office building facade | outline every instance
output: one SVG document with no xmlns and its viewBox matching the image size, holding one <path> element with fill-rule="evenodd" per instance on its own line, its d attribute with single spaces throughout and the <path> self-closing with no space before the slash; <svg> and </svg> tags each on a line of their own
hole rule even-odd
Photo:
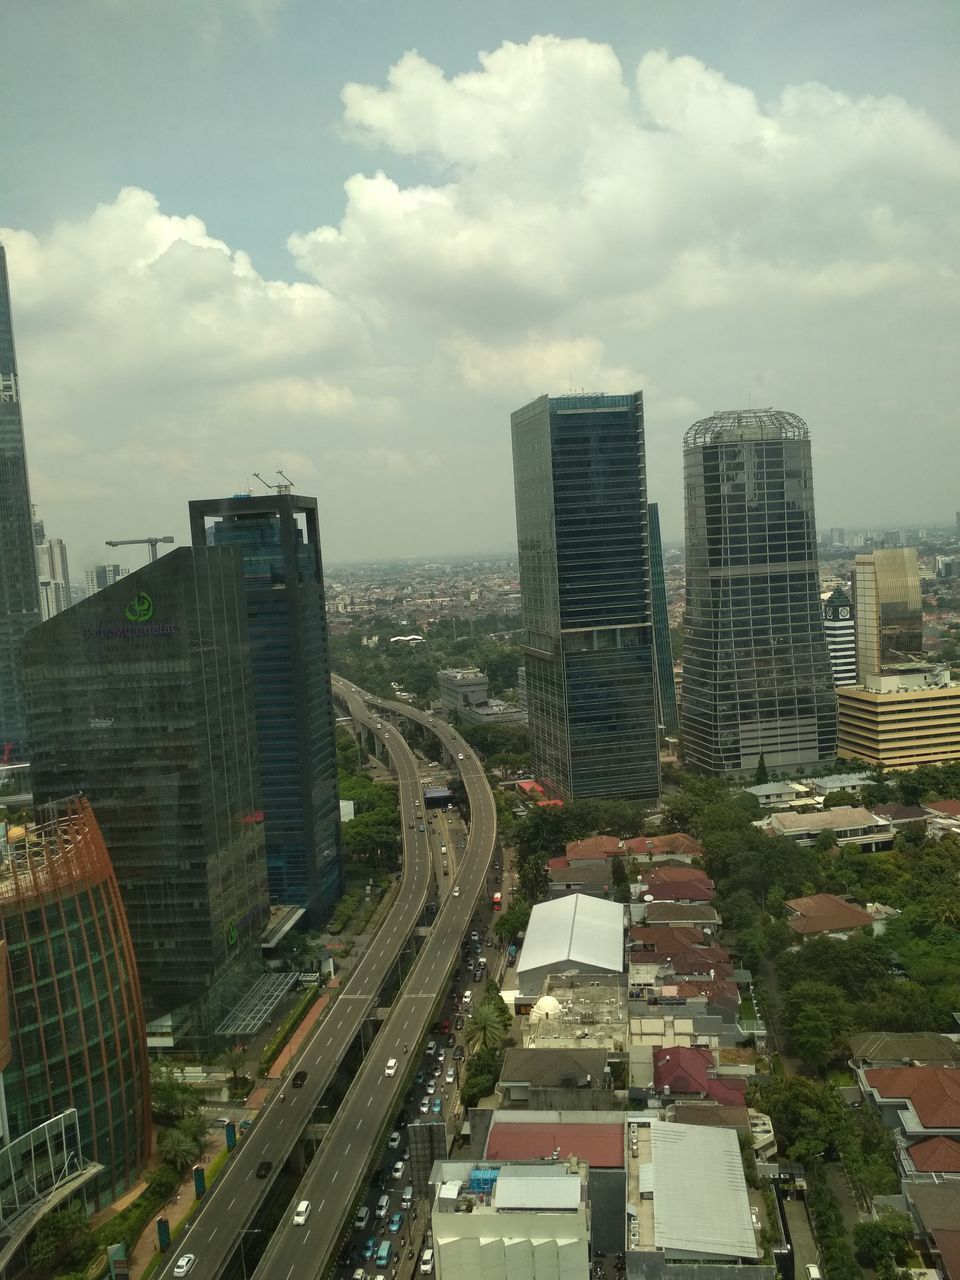
<svg viewBox="0 0 960 1280">
<path fill-rule="evenodd" d="M 45 620 L 66 608 L 72 603 L 72 597 L 66 546 L 61 538 L 47 538 L 43 521 L 37 518 L 34 510 L 33 524 L 40 603 L 41 619 Z"/>
<path fill-rule="evenodd" d="M 19 647 L 23 638 L 41 619 L 24 436 L 5 247 L 0 243 L 0 754 L 9 743 L 15 755 L 23 754 L 25 725 L 18 662 Z"/>
<path fill-rule="evenodd" d="M 800 417 L 774 409 L 721 412 L 691 426 L 684 438 L 686 542 L 686 587 L 681 717 L 684 758 L 690 766 L 708 773 L 743 773 L 755 770 L 762 755 L 768 768 L 793 768 L 836 758 L 836 702 L 821 613 L 809 430 Z"/>
<path fill-rule="evenodd" d="M 881 673 L 867 673 L 857 685 L 838 689 L 838 757 L 862 760 L 876 767 L 888 769 L 909 769 L 924 764 L 937 764 L 960 760 L 960 684 L 951 683 L 946 669 L 924 664 L 905 664 L 899 669 L 891 665 Z"/>
<path fill-rule="evenodd" d="M 37 821 L 18 826 L 0 822 L 0 936 L 5 944 L 9 1040 L 0 1093 L 0 1119 L 4 1141 L 14 1142 L 75 1108 L 83 1154 L 104 1169 L 86 1191 L 94 1207 L 102 1207 L 136 1186 L 147 1163 L 151 1144 L 150 1083 L 144 1021 L 136 962 L 116 878 L 98 825 L 88 800 L 76 797 L 38 812 Z"/>
<path fill-rule="evenodd" d="M 123 568 L 118 564 L 99 564 L 86 571 L 85 577 L 87 594 L 91 595 L 128 575 L 129 571 Z"/>
<path fill-rule="evenodd" d="M 344 889 L 333 705 L 317 500 L 280 492 L 263 495 L 195 501 L 189 504 L 192 540 L 196 548 L 212 544 L 236 548 L 242 558 L 254 685 L 258 749 L 265 825 L 268 881 L 271 901 L 304 906 L 314 926 L 328 919 Z"/>
<path fill-rule="evenodd" d="M 659 725 L 667 738 L 676 738 L 679 733 L 679 720 L 667 604 L 664 566 L 658 504 L 648 503 L 648 513 L 651 577 L 651 594 L 657 675 L 658 709 Z"/>
<path fill-rule="evenodd" d="M 857 679 L 856 642 L 854 613 L 851 598 L 838 586 L 823 603 L 824 628 L 834 684 L 837 687 L 855 684 Z"/>
<path fill-rule="evenodd" d="M 642 392 L 625 395 L 543 396 L 511 415 L 528 718 L 534 774 L 551 792 L 560 797 L 608 796 L 641 801 L 659 796 L 656 671 L 654 653 Z"/>
<path fill-rule="evenodd" d="M 858 678 L 862 680 L 868 675 L 882 672 L 887 666 L 908 663 L 921 653 L 923 632 L 922 604 L 917 554 L 915 548 L 887 548 L 856 556 L 852 584 L 855 616 Z"/>
<path fill-rule="evenodd" d="M 23 671 L 30 730 L 34 795 L 40 805 L 82 792 L 90 800 L 104 835 L 122 893 L 138 965 L 151 1047 L 210 1050 L 215 1029 L 261 970 L 260 934 L 268 909 L 251 667 L 240 556 L 232 550 L 180 548 L 106 588 L 34 629 L 23 648 Z"/>
</svg>

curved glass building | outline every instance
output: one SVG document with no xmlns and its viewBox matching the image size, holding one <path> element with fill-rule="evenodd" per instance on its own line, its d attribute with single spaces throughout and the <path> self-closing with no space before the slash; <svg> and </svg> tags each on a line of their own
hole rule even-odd
<svg viewBox="0 0 960 1280">
<path fill-rule="evenodd" d="M 38 811 L 38 822 L 16 826 L 0 823 L 0 937 L 6 945 L 10 1061 L 3 1071 L 0 1097 L 2 1132 L 12 1141 L 61 1113 L 76 1109 L 84 1156 L 104 1168 L 87 1193 L 96 1208 L 108 1204 L 137 1183 L 150 1151 L 150 1092 L 145 1030 L 136 965 L 119 890 L 103 838 L 87 800 L 75 798 Z"/>
<path fill-rule="evenodd" d="M 820 605 L 810 439 L 806 423 L 797 415 L 773 409 L 721 412 L 694 424 L 684 436 L 686 575 L 681 720 L 684 759 L 692 767 L 712 774 L 754 771 L 762 754 L 766 767 L 790 769 L 836 758 L 836 703 Z"/>
</svg>

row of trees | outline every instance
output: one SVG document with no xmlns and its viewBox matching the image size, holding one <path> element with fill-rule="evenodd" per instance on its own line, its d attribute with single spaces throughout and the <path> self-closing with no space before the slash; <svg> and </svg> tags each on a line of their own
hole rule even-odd
<svg viewBox="0 0 960 1280">
<path fill-rule="evenodd" d="M 363 864 L 372 871 L 392 870 L 399 867 L 402 841 L 397 787 L 387 783 L 375 783 L 361 772 L 368 755 L 346 729 L 337 727 L 338 786 L 340 799 L 353 801 L 355 817 L 344 825 L 342 839 L 347 860 Z"/>
<path fill-rule="evenodd" d="M 464 1028 L 464 1038 L 471 1051 L 466 1073 L 460 1092 L 462 1105 L 467 1108 L 474 1106 L 483 1098 L 492 1093 L 499 1078 L 504 1056 L 504 1047 L 512 1022 L 512 1017 L 495 981 L 489 979 Z"/>
</svg>

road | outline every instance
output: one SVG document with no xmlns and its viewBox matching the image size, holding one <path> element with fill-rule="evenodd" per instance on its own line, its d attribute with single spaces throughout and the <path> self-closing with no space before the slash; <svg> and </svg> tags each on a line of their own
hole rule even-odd
<svg viewBox="0 0 960 1280">
<path fill-rule="evenodd" d="M 397 775 L 404 843 L 403 872 L 396 899 L 377 934 L 330 1009 L 291 1066 L 291 1075 L 300 1069 L 309 1073 L 304 1087 L 295 1090 L 288 1085 L 267 1102 L 229 1160 L 228 1166 L 209 1190 L 191 1224 L 156 1274 L 163 1280 L 171 1280 L 177 1258 L 188 1252 L 196 1257 L 189 1280 L 216 1280 L 266 1195 L 273 1180 L 293 1150 L 362 1023 L 376 1005 L 377 993 L 423 910 L 431 878 L 429 836 L 419 831 L 415 802 L 421 799 L 418 760 L 400 734 L 386 726 L 378 735 L 383 738 Z M 359 695 L 349 696 L 351 715 L 376 733 L 377 714 L 367 711 Z M 267 1178 L 256 1177 L 257 1167 L 267 1160 L 272 1166 Z"/>
<path fill-rule="evenodd" d="M 481 764 L 465 742 L 450 727 L 404 705 L 369 699 L 372 703 L 421 721 L 437 734 L 457 762 L 470 801 L 471 819 L 467 846 L 429 934 L 402 989 L 296 1193 L 285 1222 L 273 1236 L 254 1274 L 256 1280 L 301 1280 L 322 1275 L 333 1252 L 365 1178 L 369 1163 L 400 1103 L 404 1082 L 404 1045 L 413 1055 L 428 1029 L 431 1017 L 459 960 L 462 941 L 468 931 L 476 902 L 484 890 L 496 839 L 496 805 Z M 303 1199 L 310 1201 L 313 1210 L 305 1225 L 296 1227 L 291 1221 L 293 1205 Z M 335 692 L 349 700 L 358 696 L 356 687 L 334 677 Z M 387 1060 L 398 1057 L 402 1066 L 393 1079 L 384 1076 Z M 391 745 L 396 734 L 393 730 L 385 741 Z"/>
</svg>

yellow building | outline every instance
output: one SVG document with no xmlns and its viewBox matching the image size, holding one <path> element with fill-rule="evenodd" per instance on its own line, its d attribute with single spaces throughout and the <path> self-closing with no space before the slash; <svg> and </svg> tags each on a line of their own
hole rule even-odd
<svg viewBox="0 0 960 1280">
<path fill-rule="evenodd" d="M 949 683 L 947 672 L 929 667 L 906 666 L 901 669 L 890 668 L 881 675 L 867 675 L 860 685 L 838 688 L 838 757 L 860 760 L 885 768 L 908 768 L 923 764 L 960 760 L 960 683 Z"/>
</svg>

